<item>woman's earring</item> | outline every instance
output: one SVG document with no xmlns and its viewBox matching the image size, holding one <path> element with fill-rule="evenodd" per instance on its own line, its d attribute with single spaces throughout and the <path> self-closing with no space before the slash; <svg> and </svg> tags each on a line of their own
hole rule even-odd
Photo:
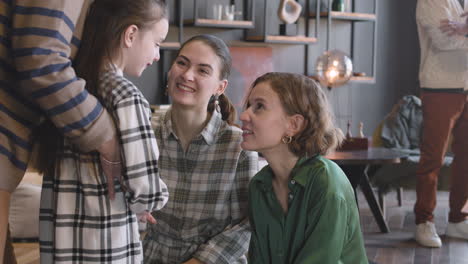
<svg viewBox="0 0 468 264">
<path fill-rule="evenodd" d="M 292 142 L 292 136 L 285 136 L 282 138 L 282 142 L 285 144 L 288 144 Z"/>
<path fill-rule="evenodd" d="M 219 103 L 219 95 L 216 95 L 215 98 L 214 105 L 215 103 L 215 108 L 218 113 L 222 112 L 221 111 Z"/>
</svg>

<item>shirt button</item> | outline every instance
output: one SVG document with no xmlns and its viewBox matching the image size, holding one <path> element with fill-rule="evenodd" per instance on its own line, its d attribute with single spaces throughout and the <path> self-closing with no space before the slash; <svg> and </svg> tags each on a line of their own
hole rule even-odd
<svg viewBox="0 0 468 264">
<path fill-rule="evenodd" d="M 292 200 L 294 196 L 292 195 L 294 194 L 289 194 L 289 199 Z"/>
<path fill-rule="evenodd" d="M 294 184 L 297 182 L 295 180 L 291 180 L 291 184 L 295 185 Z"/>
</svg>

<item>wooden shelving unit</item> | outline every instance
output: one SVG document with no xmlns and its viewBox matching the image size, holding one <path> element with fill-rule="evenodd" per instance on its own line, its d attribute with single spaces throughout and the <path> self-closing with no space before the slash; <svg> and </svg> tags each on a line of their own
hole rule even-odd
<svg viewBox="0 0 468 264">
<path fill-rule="evenodd" d="M 360 76 L 353 76 L 352 78 L 351 76 L 350 82 L 359 83 L 367 83 L 371 84 L 375 83 L 375 79 L 374 77 L 366 76 L 362 77 Z"/>
<path fill-rule="evenodd" d="M 279 35 L 277 30 L 272 28 L 271 24 L 275 25 L 279 27 L 280 24 L 276 24 L 276 22 L 271 20 L 274 15 L 275 17 L 277 13 L 273 14 L 268 13 L 268 10 L 271 10 L 271 0 L 264 0 L 263 4 L 263 8 L 257 9 L 256 17 L 261 17 L 261 19 L 257 19 L 256 23 L 260 23 L 261 27 L 255 24 L 253 30 L 248 30 L 246 34 L 244 39 L 247 41 L 256 42 L 262 42 L 272 44 L 288 44 L 309 45 L 317 43 L 317 34 L 318 30 L 314 31 L 316 32 L 314 36 L 309 36 L 309 24 L 304 22 L 304 33 L 296 35 L 291 36 L 287 35 Z M 303 18 L 309 21 L 309 9 L 310 11 L 308 0 L 307 0 L 305 6 L 303 6 Z M 316 14 L 313 15 L 318 18 Z M 315 23 L 318 25 L 318 22 Z"/>
<path fill-rule="evenodd" d="M 206 2 L 198 0 L 193 0 L 193 14 L 188 18 L 183 20 L 183 25 L 186 26 L 213 28 L 240 29 L 248 29 L 254 27 L 253 7 L 254 9 L 253 0 L 242 0 L 242 5 L 236 1 L 232 2 L 232 4 L 238 7 L 241 6 L 243 11 L 242 12 L 242 19 L 227 20 L 211 19 L 207 12 L 204 14 L 205 18 L 200 16 L 199 12 L 204 9 L 211 10 L 212 6 L 205 6 L 208 4 Z M 177 0 L 180 1 L 188 1 L 186 0 Z"/>
<path fill-rule="evenodd" d="M 349 82 L 358 83 L 368 83 L 370 84 L 375 83 L 375 78 L 366 76 L 352 76 L 349 81 Z M 318 77 L 315 75 L 314 75 L 307 76 L 315 81 L 319 81 Z"/>
<path fill-rule="evenodd" d="M 376 12 L 378 8 L 378 0 L 374 0 L 373 13 L 368 13 L 356 12 L 356 2 L 360 0 L 352 0 L 351 12 L 333 11 L 331 8 L 333 0 L 328 0 L 328 11 L 324 12 L 319 12 L 319 18 L 326 18 L 327 22 L 326 50 L 330 50 L 330 38 L 333 21 L 342 21 L 351 23 L 351 43 L 349 55 L 354 62 L 355 60 L 354 56 L 355 54 L 355 45 L 354 43 L 356 23 L 373 23 L 373 27 L 372 50 L 371 60 L 372 64 L 370 72 L 366 72 L 367 76 L 353 76 L 349 82 L 370 83 L 375 83 L 376 63 L 376 53 L 377 23 L 377 17 Z M 312 19 L 314 19 L 313 14 L 317 14 L 311 12 L 308 16 Z M 320 5 L 317 1 L 316 10 L 320 10 Z"/>
<path fill-rule="evenodd" d="M 350 21 L 375 21 L 376 19 L 376 15 L 374 14 L 365 13 L 347 12 L 342 12 L 332 11 L 330 12 L 321 12 L 320 15 L 322 17 L 329 17 L 329 15 L 332 19 Z M 315 14 L 311 14 L 311 16 L 313 15 Z"/>
<path fill-rule="evenodd" d="M 253 28 L 254 24 L 253 21 L 243 20 L 222 20 L 208 19 L 198 18 L 196 19 L 190 19 L 184 20 L 184 25 L 189 26 L 205 27 L 222 28 L 231 28 L 244 29 Z"/>
<path fill-rule="evenodd" d="M 317 38 L 313 37 L 301 36 L 302 35 L 292 36 L 270 35 L 266 35 L 264 36 L 250 36 L 246 37 L 246 40 L 249 41 L 262 42 L 276 44 L 312 44 L 317 42 Z"/>
<path fill-rule="evenodd" d="M 372 58 L 372 64 L 365 65 L 363 69 L 354 69 L 366 72 L 361 75 L 353 76 L 349 82 L 370 84 L 375 83 L 375 64 L 376 50 L 375 43 L 377 23 L 377 17 L 376 13 L 378 0 L 374 0 L 373 12 L 364 6 L 355 6 L 356 0 L 352 0 L 351 12 L 342 12 L 334 11 L 330 8 L 332 0 L 328 0 L 329 4 L 328 11 L 311 12 L 311 6 L 313 2 L 316 6 L 315 10 L 320 10 L 320 0 L 305 0 L 301 2 L 303 9 L 301 23 L 297 24 L 297 35 L 290 36 L 286 35 L 280 35 L 279 25 L 283 22 L 277 18 L 274 5 L 275 1 L 267 0 L 234 0 L 236 12 L 242 10 L 242 16 L 236 13 L 235 20 L 225 20 L 211 19 L 210 8 L 206 1 L 198 0 L 191 0 L 193 5 L 188 0 L 175 0 L 174 5 L 174 18 L 170 25 L 177 26 L 179 36 L 161 44 L 161 61 L 160 76 L 167 74 L 168 61 L 172 60 L 173 52 L 179 50 L 184 40 L 183 28 L 188 26 L 193 27 L 220 29 L 237 29 L 244 30 L 244 45 L 255 45 L 251 42 L 271 44 L 298 45 L 305 45 L 304 73 L 309 76 L 313 70 L 313 65 L 309 65 L 309 52 L 319 40 L 319 34 L 320 21 L 326 20 L 327 34 L 320 37 L 326 39 L 326 48 L 330 49 L 330 30 L 333 30 L 333 23 L 341 21 L 341 23 L 351 23 L 351 39 L 350 54 L 352 59 L 355 54 L 362 56 L 354 52 L 355 46 L 354 40 L 355 36 L 355 28 L 364 23 L 374 24 L 374 39 L 367 40 L 373 42 L 373 49 L 371 54 L 369 51 L 369 57 L 363 57 L 365 63 Z M 166 86 L 162 78 L 159 87 Z M 303 23 L 303 21 L 311 21 L 312 23 Z M 363 10 L 368 13 L 359 12 Z"/>
</svg>

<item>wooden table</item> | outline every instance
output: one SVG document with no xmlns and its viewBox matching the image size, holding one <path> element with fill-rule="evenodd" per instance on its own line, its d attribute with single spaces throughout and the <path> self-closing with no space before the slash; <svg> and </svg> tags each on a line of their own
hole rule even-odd
<svg viewBox="0 0 468 264">
<path fill-rule="evenodd" d="M 343 169 L 351 183 L 355 191 L 357 187 L 360 187 L 368 203 L 372 213 L 377 222 L 381 232 L 387 233 L 390 231 L 384 217 L 382 209 L 378 203 L 370 184 L 368 172 L 371 166 L 379 166 L 385 164 L 391 164 L 400 163 L 402 160 L 407 158 L 407 154 L 398 151 L 385 148 L 371 148 L 364 150 L 342 151 L 337 151 L 329 154 L 325 157 L 334 161 Z"/>
</svg>

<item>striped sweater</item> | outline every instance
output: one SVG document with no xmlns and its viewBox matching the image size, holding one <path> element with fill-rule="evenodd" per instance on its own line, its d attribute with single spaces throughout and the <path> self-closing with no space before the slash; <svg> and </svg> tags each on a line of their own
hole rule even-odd
<svg viewBox="0 0 468 264">
<path fill-rule="evenodd" d="M 111 118 L 96 98 L 85 90 L 85 82 L 77 77 L 71 65 L 71 61 L 78 47 L 87 9 L 90 4 L 90 0 L 50 0 L 44 1 L 22 0 L 24 1 L 4 0 L 0 2 L 0 168 L 2 168 L 0 178 L 0 190 L 12 191 L 19 183 L 27 166 L 33 143 L 34 135 L 33 131 L 44 117 L 49 117 L 63 134 L 83 151 L 90 151 L 113 137 L 116 132 Z"/>
</svg>

